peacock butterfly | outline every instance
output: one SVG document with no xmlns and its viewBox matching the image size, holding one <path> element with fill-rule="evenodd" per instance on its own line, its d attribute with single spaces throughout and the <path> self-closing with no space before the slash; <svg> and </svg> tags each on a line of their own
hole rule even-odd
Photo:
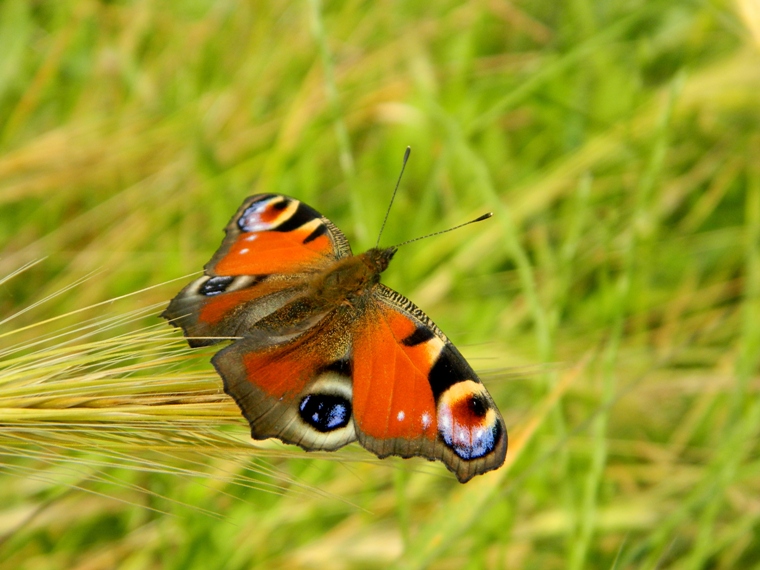
<svg viewBox="0 0 760 570">
<path fill-rule="evenodd" d="M 504 420 L 485 387 L 462 355 L 428 316 L 404 296 L 380 283 L 380 274 L 386 270 L 398 247 L 374 248 L 354 256 L 346 238 L 332 222 L 299 200 L 279 194 L 258 194 L 247 198 L 229 222 L 222 245 L 205 267 L 203 276 L 191 282 L 173 299 L 162 316 L 182 329 L 192 348 L 232 339 L 232 343 L 214 356 L 211 362 L 224 381 L 224 389 L 236 402 L 250 424 L 253 439 L 276 438 L 307 450 L 335 450 L 355 440 L 377 456 L 423 457 L 442 461 L 462 482 L 503 465 L 508 447 Z"/>
</svg>

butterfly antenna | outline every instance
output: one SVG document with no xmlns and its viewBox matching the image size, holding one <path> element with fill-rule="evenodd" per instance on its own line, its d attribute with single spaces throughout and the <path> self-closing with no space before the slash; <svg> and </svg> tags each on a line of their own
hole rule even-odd
<svg viewBox="0 0 760 570">
<path fill-rule="evenodd" d="M 464 223 L 445 230 L 438 231 L 433 233 L 422 236 L 398 244 L 393 248 L 396 248 L 424 239 L 442 234 L 447 233 L 474 223 L 482 221 L 492 217 L 494 213 L 489 212 L 482 215 L 477 218 Z"/>
<path fill-rule="evenodd" d="M 404 172 L 406 164 L 410 155 L 411 149 L 408 145 L 404 154 L 402 166 L 397 182 L 388 207 L 377 239 L 376 248 L 379 247 L 379 243 L 385 226 L 388 218 L 391 207 L 393 203 L 400 184 L 400 182 Z"/>
</svg>

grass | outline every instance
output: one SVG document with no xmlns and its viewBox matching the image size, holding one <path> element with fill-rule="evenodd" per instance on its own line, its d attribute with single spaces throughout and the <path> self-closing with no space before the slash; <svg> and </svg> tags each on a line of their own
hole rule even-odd
<svg viewBox="0 0 760 570">
<path fill-rule="evenodd" d="M 244 3 L 179 0 L 171 3 L 9 0 L 0 4 L 0 456 L 0 561 L 9 568 L 435 568 L 751 568 L 760 557 L 759 366 L 760 354 L 760 13 L 755 2 L 570 2 Z M 494 220 L 401 248 L 384 280 L 417 302 L 458 345 L 488 385 L 511 430 L 506 467 L 460 486 L 442 466 L 421 460 L 378 460 L 355 445 L 334 454 L 310 454 L 273 442 L 252 446 L 246 426 L 208 362 L 212 351 L 193 351 L 157 316 L 171 297 L 208 259 L 220 241 L 222 228 L 244 197 L 259 190 L 291 194 L 315 206 L 346 232 L 356 252 L 373 246 L 407 144 L 414 150 L 382 240 L 393 244 L 494 211 Z"/>
</svg>

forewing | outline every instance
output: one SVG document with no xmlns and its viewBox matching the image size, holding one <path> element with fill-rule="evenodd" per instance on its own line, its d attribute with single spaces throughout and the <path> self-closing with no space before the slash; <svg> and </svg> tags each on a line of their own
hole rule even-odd
<svg viewBox="0 0 760 570">
<path fill-rule="evenodd" d="M 167 319 L 174 325 L 182 328 L 189 344 L 193 347 L 209 345 L 234 337 L 240 337 L 254 329 L 259 321 L 299 297 L 303 295 L 306 285 L 302 276 L 267 276 L 259 277 L 237 276 L 214 276 L 205 275 L 190 283 L 178 293 L 161 316 Z"/>
<path fill-rule="evenodd" d="M 275 194 L 258 194 L 246 199 L 225 228 L 226 236 L 219 249 L 205 268 L 206 273 L 213 276 L 288 274 L 308 272 L 321 268 L 337 260 L 352 254 L 345 236 L 326 218 L 309 206 L 293 198 Z"/>
<path fill-rule="evenodd" d="M 259 194 L 246 199 L 225 228 L 226 235 L 221 246 L 206 266 L 204 275 L 187 285 L 172 301 L 162 316 L 183 329 L 191 346 L 209 345 L 227 338 L 241 336 L 251 330 L 257 322 L 303 295 L 311 273 L 351 254 L 346 238 L 331 222 L 314 209 L 299 201 L 283 195 Z"/>
<path fill-rule="evenodd" d="M 426 315 L 406 298 L 383 285 L 375 287 L 374 302 L 354 325 L 353 346 L 353 398 L 354 420 L 358 440 L 366 448 L 379 456 L 398 455 L 403 457 L 422 456 L 432 460 L 441 460 L 463 483 L 477 475 L 499 467 L 504 463 L 507 447 L 507 434 L 504 422 L 491 397 L 472 369 L 456 348 Z"/>
</svg>

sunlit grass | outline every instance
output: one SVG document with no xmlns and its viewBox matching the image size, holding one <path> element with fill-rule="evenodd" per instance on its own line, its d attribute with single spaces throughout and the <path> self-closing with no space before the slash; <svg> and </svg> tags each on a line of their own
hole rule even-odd
<svg viewBox="0 0 760 570">
<path fill-rule="evenodd" d="M 14 0 L 0 3 L 0 488 L 0 560 L 11 568 L 238 568 L 265 567 L 748 568 L 758 557 L 758 464 L 760 324 L 760 64 L 757 8 L 751 0 L 708 4 L 593 2 L 374 4 L 68 1 L 41 3 Z M 501 409 L 511 434 L 506 467 L 460 486 L 441 465 L 420 460 L 378 460 L 355 445 L 336 453 L 309 454 L 275 442 L 251 443 L 248 428 L 208 362 L 213 350 L 192 350 L 158 315 L 178 289 L 201 269 L 221 240 L 223 227 L 244 197 L 260 190 L 291 194 L 317 208 L 346 232 L 356 253 L 373 246 L 407 144 L 413 153 L 382 240 L 387 245 L 455 225 L 491 210 L 495 219 L 402 248 L 383 279 L 426 310 L 476 367 Z"/>
</svg>

